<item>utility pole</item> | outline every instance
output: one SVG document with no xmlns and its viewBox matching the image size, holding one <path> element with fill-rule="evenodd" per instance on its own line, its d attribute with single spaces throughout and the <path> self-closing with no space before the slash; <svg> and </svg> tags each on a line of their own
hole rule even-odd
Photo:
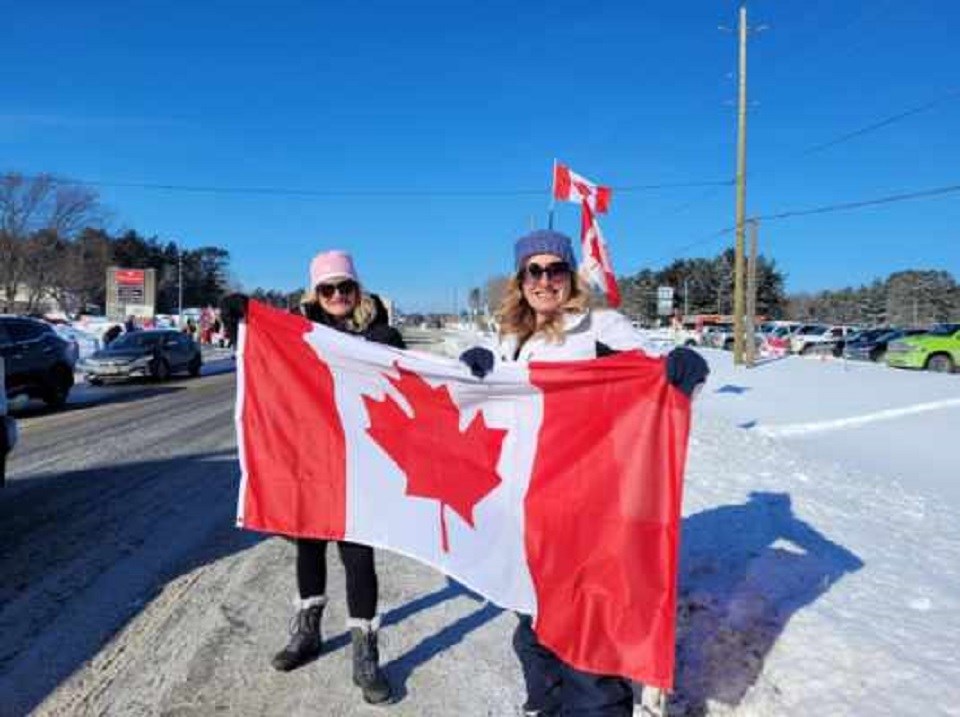
<svg viewBox="0 0 960 717">
<path fill-rule="evenodd" d="M 756 298 L 757 288 L 756 284 L 758 227 L 758 221 L 754 218 L 750 223 L 750 252 L 747 267 L 746 326 L 746 362 L 748 366 L 754 366 L 756 349 L 754 320 L 756 315 Z"/>
<path fill-rule="evenodd" d="M 177 320 L 178 326 L 182 325 L 183 303 L 182 263 L 182 251 L 180 245 L 177 243 L 178 261 L 178 316 Z"/>
<path fill-rule="evenodd" d="M 735 237 L 734 326 L 734 365 L 743 364 L 744 334 L 744 234 L 746 179 L 746 109 L 747 95 L 746 84 L 747 62 L 746 48 L 747 34 L 747 15 L 746 6 L 742 5 L 739 10 L 738 124 L 737 151 Z"/>
<path fill-rule="evenodd" d="M 684 292 L 684 320 L 689 314 L 688 289 L 688 279 L 685 275 L 683 282 Z"/>
</svg>

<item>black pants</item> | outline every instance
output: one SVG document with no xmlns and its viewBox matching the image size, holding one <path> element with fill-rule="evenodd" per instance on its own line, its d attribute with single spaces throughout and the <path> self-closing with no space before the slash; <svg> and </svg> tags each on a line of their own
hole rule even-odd
<svg viewBox="0 0 960 717">
<path fill-rule="evenodd" d="M 567 665 L 539 642 L 532 628 L 531 617 L 518 614 L 519 622 L 514 634 L 513 645 L 521 664 L 528 697 L 524 708 L 550 717 L 631 717 L 633 710 L 633 693 L 628 681 L 620 677 L 599 675 L 584 672 Z"/>
<path fill-rule="evenodd" d="M 346 589 L 349 617 L 370 620 L 376 615 L 378 592 L 378 583 L 375 569 L 373 548 L 345 541 L 336 542 L 346 575 Z M 327 578 L 326 561 L 327 540 L 297 539 L 297 580 L 299 595 L 303 599 L 325 595 Z"/>
</svg>

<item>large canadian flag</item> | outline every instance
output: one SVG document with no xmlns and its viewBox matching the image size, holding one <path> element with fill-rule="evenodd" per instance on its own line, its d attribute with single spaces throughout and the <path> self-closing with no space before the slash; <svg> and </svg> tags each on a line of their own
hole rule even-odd
<svg viewBox="0 0 960 717">
<path fill-rule="evenodd" d="M 665 382 L 663 360 L 632 352 L 590 361 L 499 365 L 483 381 L 477 380 L 460 363 L 430 354 L 392 349 L 313 324 L 304 319 L 251 301 L 239 343 L 236 417 L 242 474 L 238 503 L 238 524 L 246 528 L 294 536 L 350 540 L 395 551 L 430 564 L 503 607 L 533 615 L 538 639 L 570 665 L 590 672 L 621 675 L 651 685 L 670 689 L 673 680 L 678 536 L 683 475 L 690 418 L 689 399 Z"/>
</svg>

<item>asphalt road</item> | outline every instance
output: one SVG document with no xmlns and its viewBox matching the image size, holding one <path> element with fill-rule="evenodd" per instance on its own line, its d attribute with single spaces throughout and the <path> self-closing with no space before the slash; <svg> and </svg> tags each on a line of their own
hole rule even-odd
<svg viewBox="0 0 960 717">
<path fill-rule="evenodd" d="M 227 361 L 207 366 L 201 378 L 101 388 L 78 386 L 65 410 L 52 413 L 38 404 L 20 408 L 21 441 L 10 460 L 7 485 L 0 496 L 0 715 L 43 714 L 72 715 L 355 715 L 385 713 L 363 704 L 350 679 L 350 651 L 346 632 L 343 575 L 334 549 L 329 554 L 331 602 L 324 621 L 327 648 L 319 660 L 289 674 L 272 671 L 268 659 L 285 641 L 294 590 L 293 547 L 287 541 L 237 530 L 233 525 L 238 477 L 233 416 L 235 374 Z M 520 670 L 509 645 L 515 618 L 471 595 L 436 572 L 397 555 L 378 554 L 383 618 L 382 661 L 399 698 L 388 709 L 395 715 L 515 715 L 522 697 Z"/>
</svg>

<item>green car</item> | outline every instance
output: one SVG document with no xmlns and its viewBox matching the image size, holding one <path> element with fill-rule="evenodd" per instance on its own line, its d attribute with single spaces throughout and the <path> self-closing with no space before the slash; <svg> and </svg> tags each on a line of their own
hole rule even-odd
<svg viewBox="0 0 960 717">
<path fill-rule="evenodd" d="M 887 365 L 900 368 L 928 369 L 933 371 L 949 373 L 960 365 L 960 323 L 939 324 L 928 333 L 903 338 L 889 344 L 886 356 Z"/>
</svg>

